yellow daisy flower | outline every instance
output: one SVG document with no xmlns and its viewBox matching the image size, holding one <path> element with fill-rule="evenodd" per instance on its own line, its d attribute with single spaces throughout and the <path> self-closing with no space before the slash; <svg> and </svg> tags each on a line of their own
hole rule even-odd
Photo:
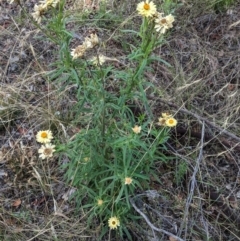
<svg viewBox="0 0 240 241">
<path fill-rule="evenodd" d="M 139 134 L 141 131 L 141 126 L 135 125 L 133 129 L 132 127 L 132 129 L 135 134 Z"/>
<path fill-rule="evenodd" d="M 118 218 L 114 216 L 115 217 L 111 217 L 108 221 L 108 224 L 110 229 L 117 229 L 118 226 L 120 226 L 120 222 Z"/>
<path fill-rule="evenodd" d="M 175 21 L 174 16 L 170 14 L 165 17 L 164 17 L 162 13 L 160 13 L 159 12 L 158 17 L 155 21 L 155 27 L 156 31 L 162 33 L 160 34 L 164 34 L 166 31 L 168 29 L 173 27 L 172 23 Z"/>
<path fill-rule="evenodd" d="M 46 145 L 42 145 L 40 149 L 39 148 L 38 152 L 40 155 L 39 157 L 42 159 L 48 158 L 53 156 L 53 154 L 55 151 L 55 145 L 49 144 L 44 144 Z"/>
<path fill-rule="evenodd" d="M 177 120 L 175 118 L 171 117 L 167 119 L 166 118 L 165 125 L 169 127 L 173 127 L 177 125 Z"/>
<path fill-rule="evenodd" d="M 140 2 L 137 6 L 137 10 L 140 15 L 144 17 L 153 17 L 157 12 L 156 5 L 151 1 L 148 0 Z"/>
<path fill-rule="evenodd" d="M 130 177 L 125 177 L 125 185 L 130 185 L 132 183 L 133 179 Z"/>
<path fill-rule="evenodd" d="M 51 141 L 53 138 L 52 132 L 50 130 L 47 130 L 43 131 L 39 131 L 36 136 L 36 138 L 37 142 L 42 143 L 47 143 L 51 142 Z"/>
</svg>

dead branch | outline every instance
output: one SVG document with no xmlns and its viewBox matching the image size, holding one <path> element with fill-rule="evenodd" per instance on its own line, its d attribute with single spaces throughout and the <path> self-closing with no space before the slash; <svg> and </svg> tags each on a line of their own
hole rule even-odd
<svg viewBox="0 0 240 241">
<path fill-rule="evenodd" d="M 169 232 L 165 230 L 158 228 L 153 225 L 145 214 L 138 208 L 137 207 L 133 199 L 131 197 L 130 202 L 131 204 L 138 213 L 144 218 L 147 223 L 151 228 L 151 229 L 156 231 L 159 232 L 163 233 L 169 236 L 174 238 L 175 239 L 179 241 L 184 241 L 184 240 Z"/>
<path fill-rule="evenodd" d="M 190 185 L 190 189 L 186 203 L 184 214 L 184 216 L 182 224 L 180 230 L 180 234 L 186 223 L 188 216 L 189 208 L 192 201 L 193 196 L 196 183 L 196 176 L 198 172 L 203 155 L 204 140 L 205 128 L 205 123 L 203 122 L 202 124 L 201 139 L 199 153 L 198 157 L 196 161 L 196 165 L 195 165 L 193 174 L 190 180 L 189 187 Z M 185 238 L 186 240 L 187 233 L 187 229 L 185 229 Z"/>
</svg>

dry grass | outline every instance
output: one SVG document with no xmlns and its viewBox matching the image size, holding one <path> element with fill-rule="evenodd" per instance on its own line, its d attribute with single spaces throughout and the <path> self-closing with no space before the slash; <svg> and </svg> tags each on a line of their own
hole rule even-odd
<svg viewBox="0 0 240 241">
<path fill-rule="evenodd" d="M 162 183 L 158 184 L 152 179 L 151 187 L 162 195 L 153 198 L 145 193 L 139 197 L 140 207 L 145 202 L 145 211 L 152 224 L 180 236 L 185 240 L 240 240 L 240 221 L 237 215 L 239 213 L 240 183 L 239 159 L 240 153 L 239 141 L 228 135 L 240 136 L 240 120 L 239 116 L 240 102 L 240 62 L 239 23 L 240 3 L 228 13 L 215 13 L 201 3 L 193 5 L 192 1 L 185 1 L 184 5 L 176 11 L 176 27 L 168 38 L 168 42 L 155 52 L 171 64 L 173 68 L 168 68 L 160 63 L 153 63 L 154 72 L 147 75 L 158 88 L 157 92 L 150 95 L 153 109 L 157 117 L 163 110 L 178 110 L 177 118 L 180 124 L 169 143 L 169 154 L 175 155 L 175 159 L 167 164 L 155 163 Z M 76 86 L 69 86 L 60 92 L 61 83 L 49 82 L 46 73 L 52 70 L 48 66 L 56 60 L 55 47 L 45 39 L 35 29 L 29 21 L 22 22 L 18 7 L 10 7 L 5 3 L 0 3 L 3 13 L 1 17 L 0 50 L 1 75 L 0 92 L 0 128 L 1 133 L 0 170 L 0 240 L 12 241 L 49 240 L 97 240 L 100 225 L 97 221 L 88 229 L 86 225 L 87 213 L 75 213 L 74 202 L 68 198 L 73 189 L 64 183 L 62 172 L 59 168 L 59 163 L 67 160 L 55 158 L 51 163 L 37 159 L 38 145 L 35 140 L 35 135 L 38 130 L 51 128 L 59 141 L 64 142 L 78 131 L 79 126 L 75 123 L 73 108 L 77 102 L 72 94 Z M 112 56 L 121 54 L 126 51 L 120 43 L 120 33 L 114 29 L 107 29 L 97 29 L 113 48 L 107 50 Z M 160 240 L 169 240 L 168 236 L 152 230 L 142 221 L 142 230 L 135 224 L 129 224 L 134 240 L 146 240 L 155 235 Z M 127 4 L 124 0 L 119 7 L 128 17 L 135 8 L 135 3 Z M 113 0 L 112 7 L 119 3 Z M 129 26 L 135 25 L 129 20 Z M 32 8 L 30 0 L 27 5 Z M 111 240 L 109 235 L 105 240 Z M 19 17 L 12 17 L 15 13 Z M 4 14 L 9 17 L 4 19 Z"/>
</svg>

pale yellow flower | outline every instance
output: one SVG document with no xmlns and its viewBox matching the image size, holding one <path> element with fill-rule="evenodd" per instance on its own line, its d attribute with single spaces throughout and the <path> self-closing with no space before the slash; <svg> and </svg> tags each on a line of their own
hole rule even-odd
<svg viewBox="0 0 240 241">
<path fill-rule="evenodd" d="M 118 218 L 114 216 L 115 217 L 111 217 L 108 221 L 108 224 L 110 229 L 117 229 L 118 226 L 120 226 L 120 222 Z"/>
<path fill-rule="evenodd" d="M 85 39 L 84 43 L 83 41 L 83 45 L 84 45 L 86 49 L 90 49 L 93 48 L 93 44 L 92 43 L 89 39 Z"/>
<path fill-rule="evenodd" d="M 130 185 L 132 183 L 133 179 L 130 177 L 125 177 L 125 185 Z"/>
<path fill-rule="evenodd" d="M 133 129 L 132 127 L 132 129 L 135 134 L 139 134 L 141 131 L 141 126 L 135 125 Z"/>
<path fill-rule="evenodd" d="M 162 115 L 163 118 L 168 118 L 172 117 L 172 115 L 166 112 L 162 113 Z"/>
<path fill-rule="evenodd" d="M 173 127 L 177 125 L 177 121 L 176 119 L 172 117 L 172 115 L 166 112 L 164 113 L 162 113 L 162 117 L 161 117 L 157 120 L 159 121 L 158 124 L 162 126 L 164 126 Z"/>
<path fill-rule="evenodd" d="M 52 4 L 53 7 L 56 8 L 57 4 L 61 1 L 59 0 L 54 0 Z"/>
<path fill-rule="evenodd" d="M 92 34 L 94 33 L 90 34 L 90 36 L 85 38 L 83 45 L 86 45 L 84 46 L 88 49 L 92 48 L 98 44 L 99 42 L 99 40 L 97 35 L 96 33 Z"/>
<path fill-rule="evenodd" d="M 42 0 L 44 1 L 40 1 L 40 4 L 44 6 L 46 9 L 52 4 L 53 0 Z"/>
<path fill-rule="evenodd" d="M 71 54 L 71 56 L 74 58 L 72 59 L 80 58 L 85 54 L 86 50 L 86 46 L 82 45 L 80 45 L 74 49 L 72 49 Z"/>
<path fill-rule="evenodd" d="M 37 142 L 42 143 L 47 143 L 51 142 L 51 141 L 53 138 L 52 132 L 50 130 L 47 130 L 43 131 L 39 131 L 36 136 L 36 138 Z"/>
<path fill-rule="evenodd" d="M 95 56 L 90 59 L 90 60 L 92 63 L 94 65 L 99 66 L 97 65 L 102 65 L 107 59 L 107 57 L 101 54 L 99 56 Z"/>
<path fill-rule="evenodd" d="M 46 9 L 47 8 L 43 5 L 35 5 L 34 8 L 34 12 L 31 14 L 34 20 L 39 24 L 40 24 L 42 16 L 44 13 Z"/>
<path fill-rule="evenodd" d="M 49 144 L 44 144 L 46 145 L 42 145 L 40 149 L 39 148 L 38 152 L 40 155 L 39 157 L 42 159 L 48 158 L 53 156 L 53 154 L 55 151 L 55 145 Z"/>
<path fill-rule="evenodd" d="M 159 121 L 158 124 L 162 126 L 165 126 L 166 120 L 166 119 L 161 117 L 157 120 Z"/>
<path fill-rule="evenodd" d="M 97 205 L 100 206 L 104 205 L 103 204 L 103 200 L 102 199 L 98 199 L 97 201 Z"/>
<path fill-rule="evenodd" d="M 155 21 L 155 27 L 156 31 L 162 33 L 160 34 L 164 34 L 168 28 L 169 29 L 173 27 L 172 23 L 175 21 L 173 20 L 175 20 L 173 15 L 170 14 L 165 17 L 164 18 L 163 13 L 159 13 L 158 16 L 158 17 Z"/>
<path fill-rule="evenodd" d="M 165 125 L 169 127 L 173 127 L 177 125 L 177 120 L 175 118 L 171 117 L 169 118 L 167 118 L 165 122 Z"/>
<path fill-rule="evenodd" d="M 93 34 L 92 34 L 88 37 L 86 37 L 82 45 L 80 45 L 77 47 L 78 48 L 72 49 L 71 54 L 73 58 L 73 59 L 80 58 L 84 55 L 87 50 L 92 48 L 98 44 L 99 42 L 98 37 L 95 33 Z"/>
<path fill-rule="evenodd" d="M 89 162 L 90 158 L 89 157 L 85 157 L 83 158 L 84 162 Z"/>
<path fill-rule="evenodd" d="M 39 2 L 47 8 L 50 6 L 54 7 L 55 8 L 59 2 L 61 0 L 44 0 Z"/>
<path fill-rule="evenodd" d="M 157 13 L 156 6 L 152 1 L 147 0 L 145 1 L 140 2 L 137 6 L 137 10 L 140 15 L 144 17 L 152 17 Z"/>
</svg>

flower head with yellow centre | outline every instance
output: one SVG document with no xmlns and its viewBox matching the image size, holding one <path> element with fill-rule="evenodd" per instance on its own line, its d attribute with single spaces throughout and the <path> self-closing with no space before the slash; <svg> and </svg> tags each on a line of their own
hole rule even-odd
<svg viewBox="0 0 240 241">
<path fill-rule="evenodd" d="M 169 118 L 167 118 L 165 122 L 165 125 L 169 127 L 175 127 L 177 124 L 177 120 L 175 118 L 171 117 Z"/>
<path fill-rule="evenodd" d="M 141 131 L 141 126 L 135 125 L 132 129 L 135 134 L 139 134 Z"/>
<path fill-rule="evenodd" d="M 45 130 L 43 131 L 39 131 L 36 136 L 36 138 L 37 142 L 42 143 L 50 143 L 53 138 L 52 132 L 49 130 Z"/>
<path fill-rule="evenodd" d="M 169 29 L 173 27 L 173 24 L 172 24 L 175 20 L 173 15 L 170 14 L 164 17 L 163 14 L 164 13 L 160 13 L 159 12 L 158 17 L 155 21 L 155 27 L 156 31 L 162 33 L 160 34 L 164 34 L 165 33 L 167 29 Z"/>
<path fill-rule="evenodd" d="M 125 185 L 130 185 L 133 181 L 134 180 L 130 177 L 125 177 Z"/>
<path fill-rule="evenodd" d="M 117 229 L 118 226 L 120 226 L 120 222 L 118 218 L 114 216 L 115 217 L 111 217 L 108 221 L 108 224 L 110 229 Z"/>
<path fill-rule="evenodd" d="M 140 2 L 137 6 L 137 10 L 140 15 L 144 17 L 152 17 L 156 14 L 157 10 L 156 9 L 156 5 L 151 1 L 148 0 Z"/>
<path fill-rule="evenodd" d="M 177 120 L 175 118 L 174 119 L 172 115 L 166 112 L 162 113 L 162 118 L 161 116 L 158 120 L 158 124 L 162 126 L 173 127 L 177 125 Z"/>
<path fill-rule="evenodd" d="M 44 144 L 46 145 L 42 145 L 40 149 L 38 151 L 39 155 L 40 153 L 40 158 L 43 159 L 52 157 L 54 152 L 55 152 L 55 145 L 49 144 Z"/>
</svg>

